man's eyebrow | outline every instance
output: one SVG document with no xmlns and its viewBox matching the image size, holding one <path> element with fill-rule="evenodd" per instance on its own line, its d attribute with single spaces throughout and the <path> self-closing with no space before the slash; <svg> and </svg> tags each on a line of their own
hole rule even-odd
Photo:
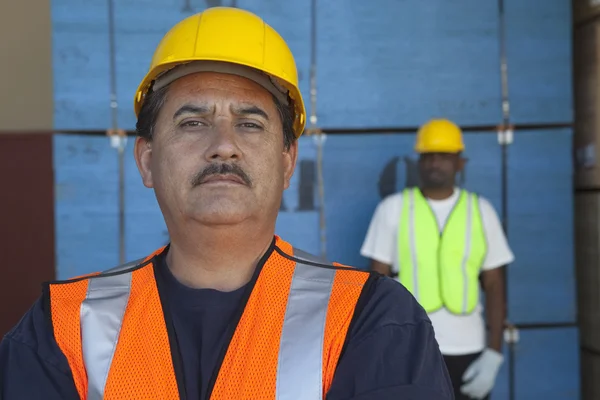
<svg viewBox="0 0 600 400">
<path fill-rule="evenodd" d="M 257 115 L 261 116 L 267 120 L 269 120 L 269 116 L 268 115 L 265 111 L 257 106 L 251 105 L 246 106 L 232 107 L 231 111 L 235 114 L 238 115 Z"/>
<path fill-rule="evenodd" d="M 178 117 L 184 114 L 206 114 L 210 112 L 210 108 L 206 106 L 200 106 L 188 104 L 185 104 L 176 111 L 173 117 L 174 120 Z"/>
</svg>

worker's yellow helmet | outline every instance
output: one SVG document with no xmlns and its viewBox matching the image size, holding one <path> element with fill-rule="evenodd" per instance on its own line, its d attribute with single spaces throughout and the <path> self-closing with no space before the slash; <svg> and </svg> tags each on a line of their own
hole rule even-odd
<svg viewBox="0 0 600 400">
<path fill-rule="evenodd" d="M 464 150 L 464 146 L 461 129 L 454 123 L 446 119 L 432 119 L 421 126 L 418 131 L 416 140 L 415 151 L 419 153 L 457 153 Z"/>
<path fill-rule="evenodd" d="M 260 18 L 251 12 L 236 8 L 226 7 L 213 7 L 182 20 L 167 32 L 156 49 L 148 72 L 139 86 L 135 96 L 134 105 L 135 114 L 138 115 L 148 91 L 156 88 L 157 78 L 166 80 L 161 87 L 180 77 L 194 72 L 209 71 L 232 73 L 242 75 L 255 81 L 270 91 L 279 99 L 292 104 L 295 115 L 294 130 L 297 138 L 301 135 L 305 127 L 306 111 L 298 85 L 298 78 L 295 60 L 287 44 L 277 32 Z"/>
</svg>

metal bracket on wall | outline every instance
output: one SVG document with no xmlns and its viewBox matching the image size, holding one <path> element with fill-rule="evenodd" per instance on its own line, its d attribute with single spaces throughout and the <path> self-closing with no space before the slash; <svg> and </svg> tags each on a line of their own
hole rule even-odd
<svg viewBox="0 0 600 400">
<path fill-rule="evenodd" d="M 110 140 L 110 144 L 112 148 L 122 151 L 126 148 L 127 140 L 127 132 L 122 129 L 108 129 L 106 133 Z"/>
<path fill-rule="evenodd" d="M 497 130 L 498 143 L 501 145 L 509 145 L 513 143 L 514 139 L 514 130 L 512 126 L 507 127 L 501 126 L 499 126 Z"/>
<path fill-rule="evenodd" d="M 510 323 L 507 323 L 504 330 L 504 342 L 510 345 L 513 345 L 519 342 L 520 337 L 518 328 L 514 325 Z"/>
<path fill-rule="evenodd" d="M 125 150 L 127 142 L 127 132 L 122 129 L 116 129 L 108 129 L 106 133 L 110 140 L 111 147 L 117 150 L 118 154 L 118 196 L 119 226 L 118 230 L 119 250 L 119 263 L 122 264 L 125 262 L 125 183 Z"/>
<path fill-rule="evenodd" d="M 327 134 L 322 131 L 318 128 L 315 130 L 308 129 L 305 131 L 305 135 L 308 136 L 312 137 L 314 144 L 318 146 L 321 146 L 325 144 L 327 138 Z"/>
</svg>

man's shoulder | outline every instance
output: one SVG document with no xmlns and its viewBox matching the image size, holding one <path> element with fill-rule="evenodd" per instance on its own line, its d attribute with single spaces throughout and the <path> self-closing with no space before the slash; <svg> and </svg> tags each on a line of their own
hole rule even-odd
<svg viewBox="0 0 600 400">
<path fill-rule="evenodd" d="M 367 275 L 370 277 L 369 282 L 363 294 L 365 298 L 365 312 L 382 312 L 392 318 L 395 323 L 415 322 L 421 320 L 430 321 L 425 312 L 410 292 L 398 281 L 375 272 L 340 263 L 335 261 L 331 261 L 325 257 L 317 256 L 294 247 L 293 254 L 286 255 L 297 261 L 310 265 L 340 270 L 352 273 Z"/>
<path fill-rule="evenodd" d="M 20 320 L 5 336 L 2 341 L 2 346 L 9 351 L 19 348 L 18 354 L 36 354 L 38 358 L 52 365 L 64 373 L 69 373 L 68 365 L 62 353 L 55 340 L 51 322 L 49 316 L 48 309 L 50 305 L 44 296 L 40 296 L 25 313 Z"/>
<path fill-rule="evenodd" d="M 52 285 L 61 284 L 74 283 L 79 281 L 112 276 L 122 273 L 129 272 L 150 264 L 154 260 L 156 260 L 163 256 L 163 248 L 146 257 L 126 262 L 125 263 L 107 268 L 100 269 L 96 271 L 64 279 L 48 282 L 46 283 Z"/>
<path fill-rule="evenodd" d="M 384 197 L 379 204 L 379 205 L 384 207 L 389 206 L 400 204 L 402 201 L 404 194 L 405 191 L 410 189 L 411 188 L 407 188 L 405 189 L 395 193 L 390 194 Z"/>
<path fill-rule="evenodd" d="M 391 219 L 395 219 L 399 216 L 402 205 L 403 199 L 403 191 L 401 191 L 396 193 L 390 194 L 385 197 L 376 205 L 374 214 L 373 218 L 380 220 L 391 218 Z"/>
<path fill-rule="evenodd" d="M 401 284 L 397 280 L 374 273 L 371 273 L 377 278 L 372 280 L 371 286 L 368 290 L 363 309 L 358 317 L 357 326 L 362 326 L 361 331 L 367 332 L 390 326 L 402 326 L 426 324 L 431 324 L 430 320 L 423 308 L 416 300 L 412 294 Z"/>
<path fill-rule="evenodd" d="M 78 398 L 71 371 L 67 359 L 60 349 L 54 337 L 52 325 L 49 316 L 45 311 L 50 307 L 47 298 L 43 296 L 37 299 L 12 330 L 7 333 L 0 343 L 0 398 L 21 399 L 69 399 Z"/>
<path fill-rule="evenodd" d="M 46 316 L 47 303 L 42 295 L 30 306 L 30 307 L 21 318 L 18 322 L 5 336 L 5 340 L 7 339 L 33 348 L 37 347 L 38 339 L 39 335 L 44 336 L 50 331 L 49 321 Z"/>
<path fill-rule="evenodd" d="M 380 309 L 390 320 L 390 322 L 401 324 L 410 323 L 418 323 L 424 321 L 429 322 L 429 319 L 425 311 L 412 294 L 399 282 L 395 279 L 389 277 L 379 276 L 375 282 L 371 300 L 373 310 Z"/>
<path fill-rule="evenodd" d="M 482 208 L 495 210 L 494 209 L 494 207 L 491 202 L 487 197 L 476 191 L 469 190 L 465 189 L 463 189 L 466 193 L 471 194 L 476 196 L 480 207 Z"/>
<path fill-rule="evenodd" d="M 479 209 L 482 215 L 487 217 L 490 216 L 496 216 L 498 215 L 496 209 L 490 200 L 486 197 L 477 193 L 471 192 L 472 193 L 476 194 L 478 199 Z"/>
</svg>

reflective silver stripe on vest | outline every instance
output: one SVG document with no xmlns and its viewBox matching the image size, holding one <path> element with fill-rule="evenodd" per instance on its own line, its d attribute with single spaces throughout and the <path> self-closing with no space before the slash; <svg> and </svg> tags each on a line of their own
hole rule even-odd
<svg viewBox="0 0 600 400">
<path fill-rule="evenodd" d="M 411 190 L 409 196 L 410 200 L 409 209 L 409 229 L 410 247 L 413 270 L 413 295 L 418 302 L 419 300 L 418 273 L 418 264 L 416 244 L 415 221 L 415 207 L 414 190 Z"/>
<path fill-rule="evenodd" d="M 471 246 L 472 226 L 472 201 L 473 197 L 471 194 L 467 194 L 467 213 L 465 235 L 465 245 L 461 268 L 462 268 L 463 276 L 464 289 L 463 296 L 463 314 L 466 314 L 467 308 L 468 307 L 469 279 L 467 272 L 467 263 L 469 258 Z"/>
<path fill-rule="evenodd" d="M 307 265 L 297 262 L 292 280 L 281 336 L 276 383 L 276 400 L 321 400 L 323 396 L 322 368 L 323 360 L 323 347 L 325 332 L 327 312 L 335 275 L 335 269 Z M 294 250 L 294 257 L 307 261 L 323 263 L 322 261 L 302 251 Z"/>
<path fill-rule="evenodd" d="M 82 349 L 84 363 L 86 368 L 88 379 L 88 387 L 87 400 L 103 400 L 108 374 L 116 348 L 126 308 L 130 297 L 132 272 L 115 275 L 94 277 L 89 280 L 87 295 L 80 308 Z M 136 264 L 130 263 L 111 270 L 112 273 L 129 267 Z"/>
<path fill-rule="evenodd" d="M 300 249 L 295 248 L 293 250 L 294 252 L 293 256 L 297 259 L 304 261 L 315 263 L 317 263 L 323 265 L 333 266 L 331 263 L 324 258 L 311 254 Z"/>
</svg>

